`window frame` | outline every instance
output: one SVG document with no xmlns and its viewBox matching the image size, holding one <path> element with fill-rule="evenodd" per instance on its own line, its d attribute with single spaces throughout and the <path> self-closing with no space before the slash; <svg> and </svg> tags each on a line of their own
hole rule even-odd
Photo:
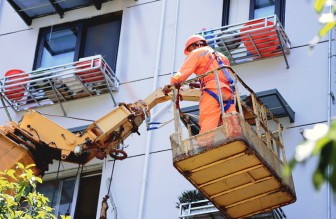
<svg viewBox="0 0 336 219">
<path fill-rule="evenodd" d="M 77 61 L 83 57 L 85 41 L 87 28 L 93 25 L 98 25 L 106 23 L 111 21 L 115 21 L 120 20 L 122 23 L 122 16 L 123 12 L 121 11 L 100 15 L 90 18 L 82 19 L 77 21 L 64 23 L 52 26 L 46 27 L 40 29 L 36 46 L 35 55 L 33 65 L 33 71 L 41 67 L 42 56 L 45 43 L 45 36 L 51 32 L 58 31 L 75 27 L 79 28 L 78 29 L 78 34 L 75 48 L 75 52 L 73 62 Z M 117 44 L 119 45 L 121 29 L 121 24 L 119 33 L 118 42 Z M 115 61 L 114 66 L 116 66 L 117 60 L 117 56 Z M 118 53 L 118 47 L 117 50 L 116 57 Z"/>
<path fill-rule="evenodd" d="M 41 28 L 39 32 L 37 47 L 35 52 L 35 56 L 32 70 L 35 70 L 41 67 L 42 57 L 44 46 L 46 42 L 45 37 L 45 36 L 51 32 L 64 30 L 67 29 L 75 27 L 79 28 L 78 29 L 78 34 L 75 48 L 75 52 L 73 61 L 78 60 L 80 54 L 80 50 L 77 48 L 80 48 L 83 34 L 83 27 L 82 22 L 70 22 L 57 25 L 48 27 Z"/>
<path fill-rule="evenodd" d="M 286 0 L 275 0 L 275 13 L 277 16 L 279 20 L 283 27 L 284 25 L 285 27 L 285 8 Z M 250 0 L 250 6 L 249 15 L 249 19 L 252 20 L 256 18 L 254 18 L 255 4 L 255 0 Z"/>
<path fill-rule="evenodd" d="M 57 178 L 59 177 L 48 179 L 49 180 L 44 180 L 42 184 L 38 185 L 37 186 L 36 190 L 40 193 L 45 195 L 47 198 L 47 194 L 43 193 L 43 188 L 45 184 L 51 183 L 56 186 L 52 189 L 52 196 L 51 200 L 49 197 L 49 201 L 50 206 L 54 209 L 52 213 L 58 217 L 59 214 L 63 214 L 63 215 L 67 213 L 71 214 L 73 210 L 73 206 L 77 201 L 76 190 L 78 190 L 77 181 L 81 179 L 78 179 L 77 175 L 73 175 L 71 176 Z M 62 197 L 62 193 L 64 186 L 64 182 L 66 181 L 72 181 L 73 185 L 72 198 L 69 203 L 69 212 L 60 212 L 60 204 Z"/>
<path fill-rule="evenodd" d="M 229 25 L 229 18 L 230 4 L 230 0 L 223 0 L 223 4 L 222 19 L 222 26 L 226 26 Z"/>
<path fill-rule="evenodd" d="M 57 189 L 53 191 L 56 198 L 57 196 L 59 200 L 50 200 L 50 204 L 53 205 L 52 201 L 57 205 L 53 206 L 55 210 L 54 214 L 57 215 L 61 213 L 62 215 L 63 213 L 64 212 L 59 212 L 60 210 L 60 203 L 64 181 L 69 180 L 74 180 L 72 199 L 70 203 L 70 212 L 65 212 L 70 214 L 71 218 L 74 218 L 76 216 L 77 204 L 80 200 L 78 200 L 78 196 L 80 188 L 80 184 L 83 179 L 89 177 L 93 177 L 100 176 L 100 180 L 102 180 L 102 169 L 90 170 L 86 173 L 83 169 L 83 165 L 79 166 L 76 173 L 69 173 L 73 171 L 73 169 L 68 170 L 69 174 L 65 173 L 63 177 L 58 177 L 58 175 L 51 177 L 46 180 L 43 181 L 46 182 L 50 182 L 54 181 L 57 186 Z M 39 192 L 39 187 L 43 186 L 43 184 L 42 184 L 37 187 L 37 191 Z M 99 204 L 99 200 L 97 200 L 97 205 Z M 66 169 L 65 172 L 66 172 L 68 171 Z"/>
<path fill-rule="evenodd" d="M 118 43 L 117 43 L 119 46 L 121 30 L 122 20 L 122 11 L 117 11 L 119 12 L 115 12 L 108 14 L 101 15 L 99 16 L 93 17 L 90 19 L 86 19 L 85 22 L 82 27 L 85 34 L 82 35 L 80 48 L 79 49 L 79 58 L 85 57 L 84 56 L 84 47 L 86 40 L 87 36 L 87 32 L 90 27 L 96 26 L 104 24 L 111 22 L 120 20 L 120 25 L 119 32 Z M 117 46 L 116 51 L 115 63 L 109 63 L 109 67 L 111 67 L 111 69 L 115 71 L 116 66 L 117 62 L 118 51 L 118 47 Z"/>
</svg>

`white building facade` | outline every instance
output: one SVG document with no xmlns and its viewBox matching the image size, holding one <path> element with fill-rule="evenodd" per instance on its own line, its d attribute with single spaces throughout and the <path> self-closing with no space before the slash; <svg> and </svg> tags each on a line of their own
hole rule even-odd
<svg viewBox="0 0 336 219">
<path fill-rule="evenodd" d="M 296 145 L 303 141 L 301 131 L 319 123 L 328 123 L 335 114 L 335 106 L 332 93 L 335 93 L 335 31 L 321 39 L 311 50 L 309 44 L 321 27 L 311 1 L 302 0 L 290 1 L 281 0 L 267 1 L 239 0 L 162 0 L 65 1 L 51 8 L 41 1 L 29 5 L 28 1 L 0 0 L 0 77 L 4 77 L 6 72 L 12 69 L 19 69 L 27 72 L 77 61 L 81 58 L 101 54 L 114 71 L 120 83 L 118 91 L 113 91 L 112 95 L 105 93 L 34 108 L 58 124 L 70 130 L 80 130 L 114 109 L 119 102 L 130 103 L 145 98 L 158 87 L 162 87 L 178 69 L 183 62 L 185 57 L 183 53 L 185 41 L 190 35 L 200 32 L 204 28 L 210 29 L 228 25 L 243 23 L 256 18 L 276 14 L 279 18 L 290 41 L 290 54 L 284 55 L 233 65 L 233 70 L 256 92 L 277 89 L 296 115 L 290 119 L 288 115 L 278 118 L 284 127 L 283 136 L 288 160 L 293 157 Z M 165 219 L 178 218 L 179 214 L 176 204 L 181 193 L 194 187 L 172 166 L 172 153 L 169 137 L 174 131 L 174 125 L 171 123 L 157 130 L 147 131 L 144 123 L 139 129 L 140 135 L 134 133 L 124 141 L 125 149 L 128 155 L 127 159 L 114 162 L 109 156 L 103 160 L 95 159 L 80 168 L 76 165 L 57 161 L 52 164 L 44 177 L 45 186 L 41 188 L 55 204 L 59 214 L 69 213 L 74 218 L 99 218 L 102 200 L 110 188 L 107 214 L 109 219 L 152 219 L 156 218 Z M 330 188 L 326 185 L 319 191 L 315 190 L 312 183 L 312 173 L 317 164 L 314 160 L 294 169 L 293 176 L 297 198 L 295 203 L 282 207 L 288 219 L 336 218 L 336 204 Z M 156 106 L 152 112 L 152 120 L 164 122 L 173 118 L 173 104 L 168 102 Z M 15 111 L 5 102 L 7 106 L 1 105 L 0 124 L 5 124 L 10 118 L 16 121 L 20 120 L 25 110 Z M 17 6 L 26 10 L 18 10 L 13 4 Z"/>
</svg>

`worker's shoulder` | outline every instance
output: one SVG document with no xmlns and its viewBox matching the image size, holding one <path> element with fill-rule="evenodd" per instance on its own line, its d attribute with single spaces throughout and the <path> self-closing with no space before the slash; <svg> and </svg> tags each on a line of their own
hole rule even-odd
<svg viewBox="0 0 336 219">
<path fill-rule="evenodd" d="M 205 46 L 205 47 L 198 48 L 192 51 L 191 53 L 195 56 L 201 57 L 205 57 L 207 54 L 211 54 L 213 51 L 214 50 L 210 47 L 209 46 Z"/>
</svg>

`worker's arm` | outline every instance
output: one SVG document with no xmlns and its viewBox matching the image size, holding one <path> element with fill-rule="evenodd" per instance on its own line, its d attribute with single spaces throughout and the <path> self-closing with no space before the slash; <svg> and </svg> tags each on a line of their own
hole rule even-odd
<svg viewBox="0 0 336 219">
<path fill-rule="evenodd" d="M 170 83 L 173 84 L 185 81 L 190 75 L 194 73 L 199 64 L 199 55 L 196 49 L 189 54 L 184 62 L 176 74 L 171 78 Z"/>
</svg>

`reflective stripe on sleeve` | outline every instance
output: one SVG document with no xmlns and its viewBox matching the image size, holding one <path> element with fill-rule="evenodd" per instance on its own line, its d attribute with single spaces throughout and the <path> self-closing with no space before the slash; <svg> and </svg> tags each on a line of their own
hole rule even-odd
<svg viewBox="0 0 336 219">
<path fill-rule="evenodd" d="M 173 77 L 175 80 L 179 80 L 177 79 L 179 78 L 183 75 L 182 74 L 181 72 L 177 72 Z"/>
</svg>

